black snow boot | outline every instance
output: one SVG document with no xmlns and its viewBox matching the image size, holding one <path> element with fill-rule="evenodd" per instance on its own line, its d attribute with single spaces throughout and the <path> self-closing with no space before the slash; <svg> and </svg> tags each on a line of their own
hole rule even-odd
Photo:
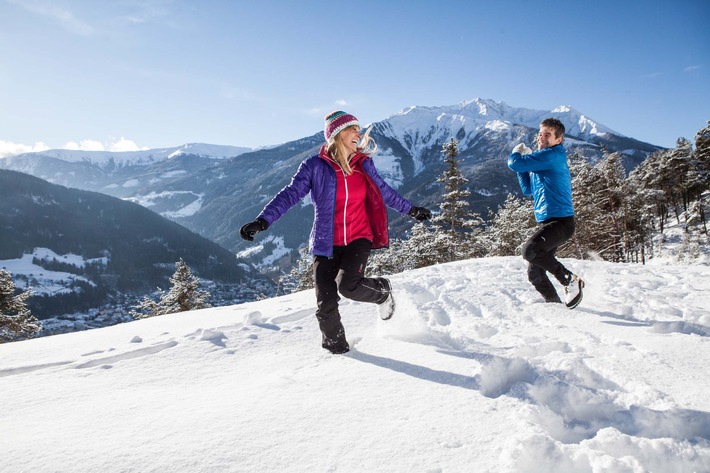
<svg viewBox="0 0 710 473">
<path fill-rule="evenodd" d="M 344 328 L 341 322 L 340 315 L 336 313 L 327 317 L 317 316 L 322 336 L 322 347 L 334 354 L 341 354 L 349 351 L 349 345 L 346 339 Z"/>
<path fill-rule="evenodd" d="M 328 337 L 324 334 L 322 334 L 322 347 L 328 350 L 333 354 L 343 354 L 349 352 L 349 345 L 345 337 L 344 331 L 340 330 L 335 337 L 331 338 Z"/>
</svg>

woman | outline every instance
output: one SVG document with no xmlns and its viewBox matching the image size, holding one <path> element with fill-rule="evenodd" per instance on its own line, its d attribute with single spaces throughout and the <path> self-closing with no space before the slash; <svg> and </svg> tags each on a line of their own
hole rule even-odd
<svg viewBox="0 0 710 473">
<path fill-rule="evenodd" d="M 378 148 L 367 132 L 361 138 L 359 122 L 354 116 L 341 111 L 335 111 L 325 117 L 324 135 L 326 142 L 321 148 L 319 154 L 303 160 L 291 181 L 265 207 L 255 221 L 248 223 L 241 228 L 240 236 L 251 242 L 255 234 L 268 228 L 310 192 L 315 214 L 308 248 L 314 257 L 313 267 L 317 307 L 316 314 L 322 334 L 322 347 L 335 354 L 347 353 L 349 349 L 338 308 L 339 295 L 357 301 L 379 304 L 381 318 L 387 321 L 394 313 L 394 301 L 389 280 L 382 278 L 365 278 L 364 273 L 371 249 L 387 247 L 389 243 L 386 205 L 421 222 L 431 217 L 430 211 L 421 207 L 415 207 L 386 183 L 379 175 L 370 156 Z"/>
</svg>

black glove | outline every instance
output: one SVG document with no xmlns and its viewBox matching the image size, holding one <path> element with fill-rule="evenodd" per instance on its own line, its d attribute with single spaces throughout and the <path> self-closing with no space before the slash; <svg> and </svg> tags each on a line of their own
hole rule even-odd
<svg viewBox="0 0 710 473">
<path fill-rule="evenodd" d="M 408 213 L 408 215 L 414 218 L 418 221 L 424 221 L 430 219 L 432 214 L 428 209 L 421 207 L 417 207 L 413 206 Z"/>
<path fill-rule="evenodd" d="M 257 218 L 256 220 L 246 224 L 241 227 L 240 232 L 240 236 L 245 240 L 250 241 L 254 241 L 254 235 L 262 231 L 267 229 L 269 225 L 267 221 L 261 218 Z"/>
</svg>

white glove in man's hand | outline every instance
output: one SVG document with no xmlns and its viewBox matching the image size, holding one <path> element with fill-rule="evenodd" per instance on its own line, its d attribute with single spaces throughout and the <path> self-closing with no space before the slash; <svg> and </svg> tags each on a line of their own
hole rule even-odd
<svg viewBox="0 0 710 473">
<path fill-rule="evenodd" d="M 532 153 L 532 150 L 525 145 L 524 143 L 520 143 L 513 148 L 513 153 L 519 153 L 523 155 L 530 154 Z"/>
</svg>

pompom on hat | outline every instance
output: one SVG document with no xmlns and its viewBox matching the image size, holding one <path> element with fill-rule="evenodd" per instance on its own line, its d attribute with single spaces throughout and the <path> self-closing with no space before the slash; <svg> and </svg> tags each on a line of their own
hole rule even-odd
<svg viewBox="0 0 710 473">
<path fill-rule="evenodd" d="M 331 142 L 339 132 L 350 126 L 356 125 L 359 127 L 359 123 L 356 117 L 343 111 L 334 111 L 325 116 L 324 131 L 324 135 L 327 142 Z"/>
</svg>

